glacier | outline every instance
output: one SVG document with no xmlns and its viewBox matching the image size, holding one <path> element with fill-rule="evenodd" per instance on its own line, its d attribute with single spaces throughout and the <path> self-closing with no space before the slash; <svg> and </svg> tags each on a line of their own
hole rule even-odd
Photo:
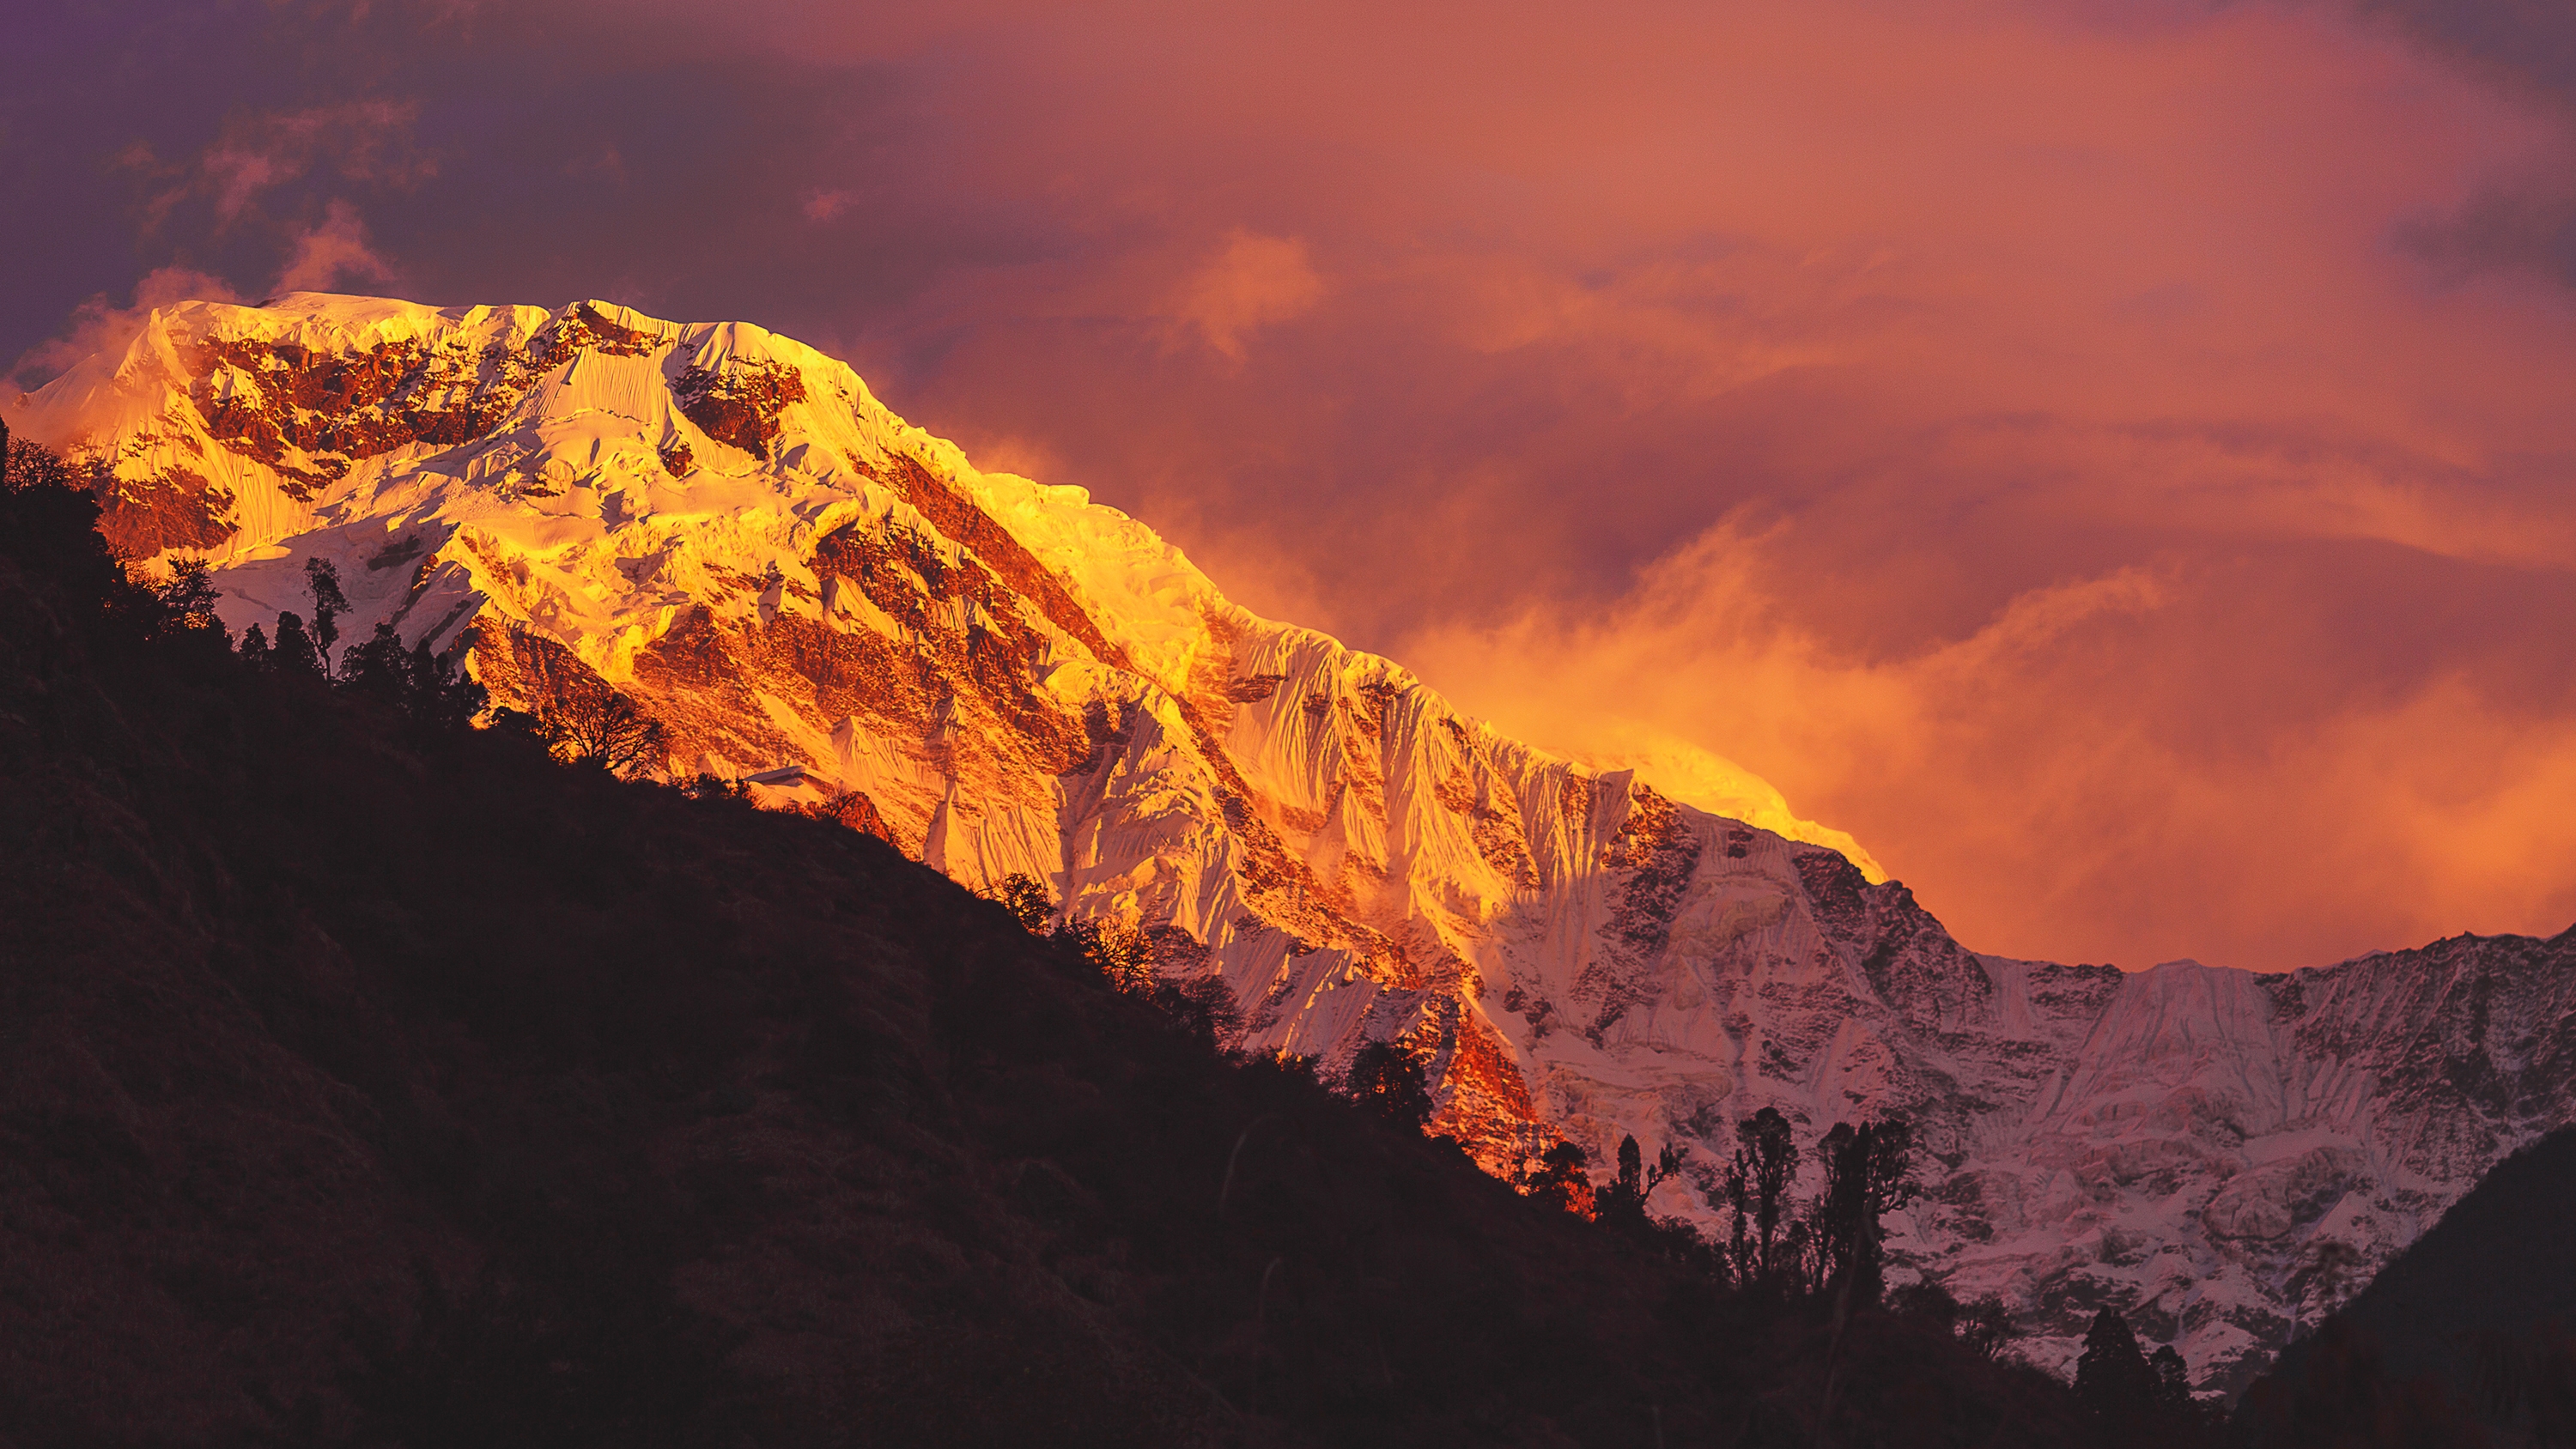
<svg viewBox="0 0 2576 1449">
<path fill-rule="evenodd" d="M 2576 1117 L 2576 935 L 2456 939 L 2275 976 L 2171 962 L 2139 974 L 1975 954 L 1844 835 L 1798 818 L 1758 780 L 1720 780 L 1750 822 L 1691 807 L 1640 774 L 1551 756 L 1459 712 L 1398 664 L 1242 609 L 1148 526 L 1073 489 L 976 469 L 957 447 L 895 417 L 844 363 L 748 323 L 671 324 L 611 303 L 459 308 L 299 292 L 253 308 L 195 301 L 156 310 L 130 344 L 5 405 L 11 426 L 71 456 L 102 501 L 101 531 L 141 570 L 206 558 L 236 631 L 300 606 L 307 560 L 337 565 L 357 638 L 381 623 L 462 658 L 499 704 L 526 707 L 564 690 L 620 690 L 667 728 L 670 775 L 739 778 L 766 805 L 829 806 L 970 886 L 1022 873 L 1045 884 L 1060 915 L 1139 929 L 1165 975 L 1220 977 L 1243 1012 L 1243 1049 L 1342 1060 L 1367 1041 L 1398 1041 L 1425 1062 L 1440 1106 L 1434 1125 L 1498 1173 L 1561 1137 L 1604 1161 L 1621 1136 L 1687 1148 L 1697 1169 L 1661 1185 L 1654 1210 L 1715 1225 L 1701 1189 L 1754 1109 L 1778 1106 L 1810 1142 L 1835 1121 L 1900 1112 L 1914 1123 L 1928 1191 L 1892 1228 L 1895 1271 L 2010 1304 L 2034 1362 L 2065 1371 L 2095 1308 L 2114 1304 L 2223 1390 L 2414 1238 L 2505 1154 Z"/>
</svg>

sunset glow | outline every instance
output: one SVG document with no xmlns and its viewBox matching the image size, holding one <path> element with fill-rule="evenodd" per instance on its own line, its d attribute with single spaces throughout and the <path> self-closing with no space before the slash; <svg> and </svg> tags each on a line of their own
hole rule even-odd
<svg viewBox="0 0 2576 1449">
<path fill-rule="evenodd" d="M 1628 7 L 1580 17 L 1557 6 L 958 6 L 927 13 L 782 5 L 273 6 L 220 22 L 177 7 L 158 26 L 37 18 L 8 62 L 9 209 L 63 226 L 16 240 L 0 344 L 31 388 L 159 301 L 319 288 L 457 303 L 610 297 L 667 318 L 749 318 L 849 359 L 882 398 L 991 469 L 1077 486 L 1149 523 L 1246 606 L 1396 658 L 1466 709 L 1543 746 L 1641 768 L 1683 799 L 1749 772 L 1797 816 L 1846 832 L 1978 951 L 2142 967 L 2173 956 L 2276 970 L 2468 931 L 2554 933 L 2576 917 L 2576 409 L 2573 89 L 2563 20 L 2471 36 L 2415 4 L 1825 0 Z M 65 57 L 112 54 L 116 88 Z"/>
<path fill-rule="evenodd" d="M 1614 5 L 704 0 L 148 0 L 14 17 L 0 59 L 0 1444 L 1234 1446 L 1834 1445 L 1834 1449 L 2353 1449 L 2576 1442 L 2576 749 L 2576 0 L 1620 0 Z"/>
</svg>

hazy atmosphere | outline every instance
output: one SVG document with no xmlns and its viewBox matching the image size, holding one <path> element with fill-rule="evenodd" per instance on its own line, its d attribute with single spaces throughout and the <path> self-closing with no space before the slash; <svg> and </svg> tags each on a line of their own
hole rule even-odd
<svg viewBox="0 0 2576 1449">
<path fill-rule="evenodd" d="M 2576 13 L 2534 0 L 2469 12 L 2431 3 L 1822 2 L 1795 6 L 1383 7 L 888 7 L 237 3 L 56 9 L 18 19 L 0 66 L 0 198 L 9 213 L 0 354 L 31 389 L 162 302 L 331 289 L 454 304 L 611 298 L 665 318 L 752 320 L 847 358 L 894 410 L 959 442 L 982 466 L 1085 487 L 1171 537 L 1243 604 L 1397 658 L 1464 707 L 1551 748 L 1645 763 L 1686 790 L 1695 748 L 1759 773 L 1802 815 L 1849 832 L 1976 950 L 2068 960 L 2292 968 L 2467 931 L 2557 933 L 2576 917 L 2576 408 Z"/>
</svg>

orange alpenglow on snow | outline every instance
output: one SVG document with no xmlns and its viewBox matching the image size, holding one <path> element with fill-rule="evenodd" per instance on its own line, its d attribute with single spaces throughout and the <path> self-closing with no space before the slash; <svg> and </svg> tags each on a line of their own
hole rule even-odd
<svg viewBox="0 0 2576 1449">
<path fill-rule="evenodd" d="M 164 5 L 111 83 L 53 58 L 101 53 L 118 22 L 59 8 L 22 24 L 12 94 L 56 136 L 114 136 L 111 174 L 79 146 L 23 151 L 9 199 L 29 216 L 0 318 L 30 388 L 167 300 L 387 288 L 446 301 L 620 293 L 692 317 L 755 317 L 854 359 L 987 466 L 1079 486 L 1154 523 L 1246 606 L 1402 660 L 1459 707 L 1534 745 L 1667 778 L 1684 752 L 1720 755 L 1846 832 L 1995 950 L 2136 966 L 2184 955 L 2270 971 L 2461 930 L 2552 932 L 2576 917 L 2576 673 L 2558 622 L 2576 613 L 2570 155 L 2576 155 L 2576 13 L 2561 5 L 2400 0 L 1846 0 L 1544 7 L 1462 5 L 824 7 L 530 0 L 514 6 L 373 6 L 351 26 L 290 6 L 235 24 Z"/>
<path fill-rule="evenodd" d="M 958 448 L 890 414 L 847 365 L 757 326 L 667 323 L 614 304 L 451 308 L 304 292 L 261 307 L 176 303 L 12 410 L 13 421 L 100 471 L 106 533 L 139 562 L 205 556 L 236 630 L 299 606 L 310 560 L 334 561 L 350 603 L 343 638 L 390 623 L 404 643 L 461 651 L 498 703 L 527 709 L 614 689 L 664 726 L 669 754 L 647 772 L 733 779 L 765 803 L 822 809 L 975 886 L 1027 877 L 1062 916 L 1135 930 L 1163 978 L 1221 982 L 1243 1018 L 1242 1049 L 1314 1055 L 1336 1069 L 1367 1043 L 1394 1042 L 1425 1067 L 1443 1130 L 1500 1172 L 1565 1139 L 1605 1161 L 1623 1136 L 1723 1159 L 1736 1121 L 1772 1105 L 1809 1137 L 1858 1112 L 1907 1115 L 1937 1190 L 1892 1221 L 1892 1253 L 1967 1298 L 1993 1290 L 2046 1317 L 2035 1353 L 2068 1360 L 2084 1326 L 2070 1303 L 2191 1297 L 2175 1326 L 2197 1372 L 2236 1375 L 2296 1308 L 2313 1201 L 2336 1201 L 2327 1231 L 2374 1262 L 2397 1249 L 2504 1153 L 2568 1117 L 2570 1063 L 2538 1048 L 2576 1002 L 2576 940 L 2472 939 L 2280 977 L 2174 962 L 2142 974 L 1972 954 L 1842 833 L 1803 820 L 1761 779 L 1667 739 L 1639 738 L 1617 768 L 1550 755 L 1460 711 L 1399 664 L 1240 608 L 1150 527 L 1073 489 L 977 469 Z M 1657 1186 L 1654 1209 L 1708 1222 L 1715 1211 L 1685 1173 Z M 2447 1073 L 2416 1048 L 2438 1038 L 2495 1064 L 2486 1076 Z M 2120 605 L 2127 585 L 2030 614 Z"/>
</svg>

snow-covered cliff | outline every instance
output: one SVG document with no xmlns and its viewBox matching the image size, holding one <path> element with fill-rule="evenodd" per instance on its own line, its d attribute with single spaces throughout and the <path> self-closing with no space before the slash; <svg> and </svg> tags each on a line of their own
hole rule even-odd
<svg viewBox="0 0 2576 1449">
<path fill-rule="evenodd" d="M 390 620 L 405 640 L 461 650 L 501 704 L 603 682 L 666 723 L 676 774 L 758 775 L 769 802 L 840 800 L 914 856 L 973 884 L 1020 872 L 1045 882 L 1065 913 L 1142 927 L 1167 974 L 1222 974 L 1248 1022 L 1248 1047 L 1338 1057 L 1380 1038 L 1415 1048 L 1439 1082 L 1440 1126 L 1498 1169 L 1559 1134 L 1602 1156 L 1626 1132 L 1714 1166 L 1751 1110 L 1776 1104 L 1812 1138 L 1836 1120 L 1898 1110 L 1915 1119 L 1932 1187 L 1895 1242 L 1900 1262 L 1966 1296 L 1996 1290 L 2022 1309 L 2036 1359 L 2063 1366 L 2092 1307 L 2115 1300 L 2220 1382 L 2334 1293 L 2327 1242 L 2359 1249 L 2354 1287 L 2511 1148 L 2576 1116 L 2576 938 L 2460 940 L 2274 978 L 2174 962 L 2139 975 L 1973 955 L 1840 834 L 1797 820 L 1757 788 L 1738 822 L 1522 745 L 1459 713 L 1396 664 L 1242 610 L 1151 529 L 1072 490 L 975 470 L 956 448 L 893 417 L 845 365 L 748 324 L 672 325 L 611 305 L 451 309 L 302 293 L 256 309 L 195 302 L 158 311 L 124 354 L 95 357 L 8 411 L 11 423 L 90 466 L 110 538 L 135 558 L 208 557 L 235 629 L 300 606 L 305 561 L 334 559 L 355 608 L 344 636 Z M 1658 1211 L 1711 1216 L 1684 1178 L 1659 1189 Z"/>
</svg>

